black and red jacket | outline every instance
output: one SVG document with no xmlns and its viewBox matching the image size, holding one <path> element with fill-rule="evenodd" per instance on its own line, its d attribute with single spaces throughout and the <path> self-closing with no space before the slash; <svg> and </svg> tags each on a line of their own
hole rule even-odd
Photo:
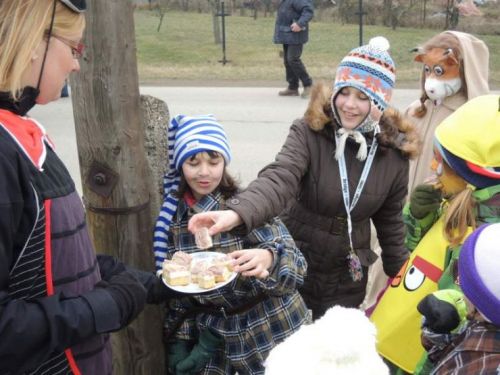
<svg viewBox="0 0 500 375">
<path fill-rule="evenodd" d="M 83 206 L 68 171 L 55 153 L 51 144 L 42 127 L 32 119 L 19 116 L 5 109 L 0 109 L 0 374 L 49 374 L 62 373 L 111 375 L 111 352 L 107 334 L 99 334 L 118 329 L 119 310 L 108 294 L 100 288 L 94 289 L 95 284 L 100 280 L 99 268 L 87 230 Z"/>
</svg>

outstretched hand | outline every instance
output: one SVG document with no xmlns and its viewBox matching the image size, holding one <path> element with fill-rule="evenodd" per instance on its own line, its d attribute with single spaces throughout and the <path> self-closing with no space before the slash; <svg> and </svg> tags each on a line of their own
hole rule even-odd
<svg viewBox="0 0 500 375">
<path fill-rule="evenodd" d="M 213 211 L 200 213 L 193 216 L 188 223 L 188 230 L 194 234 L 203 227 L 208 228 L 208 233 L 212 236 L 221 232 L 226 232 L 243 223 L 239 215 L 235 211 L 229 210 L 225 210 L 223 211 Z"/>
<path fill-rule="evenodd" d="M 235 251 L 228 254 L 229 257 L 233 259 L 233 265 L 234 271 L 240 273 L 244 276 L 254 276 L 261 279 L 267 278 L 269 275 L 268 269 L 273 265 L 273 255 L 271 251 L 266 249 L 256 249 L 248 249 Z"/>
</svg>

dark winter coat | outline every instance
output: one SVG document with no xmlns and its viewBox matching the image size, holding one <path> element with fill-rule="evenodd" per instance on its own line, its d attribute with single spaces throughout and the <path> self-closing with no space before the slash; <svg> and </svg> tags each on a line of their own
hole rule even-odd
<svg viewBox="0 0 500 375">
<path fill-rule="evenodd" d="M 97 317 L 89 300 L 77 297 L 81 294 L 91 291 L 100 279 L 100 272 L 86 226 L 83 206 L 68 171 L 54 152 L 46 138 L 37 136 L 35 122 L 0 108 L 0 220 L 0 374 L 58 374 L 62 373 L 111 374 L 111 350 L 108 335 L 98 335 L 95 326 Z M 110 301 L 110 307 L 102 306 L 107 300 L 97 293 L 93 297 L 104 318 L 118 313 Z"/>
<path fill-rule="evenodd" d="M 282 0 L 279 5 L 276 19 L 274 37 L 274 43 L 279 44 L 305 44 L 308 40 L 309 22 L 313 17 L 314 10 L 313 7 L 312 0 Z M 295 22 L 303 29 L 299 32 L 293 32 L 290 27 Z"/>
<path fill-rule="evenodd" d="M 364 278 L 357 283 L 351 280 L 346 260 L 348 245 L 346 214 L 343 202 L 338 164 L 334 157 L 335 152 L 334 125 L 331 115 L 330 104 L 331 90 L 324 87 L 315 87 L 305 117 L 293 123 L 286 141 L 276 159 L 259 173 L 259 178 L 249 185 L 248 189 L 228 202 L 228 206 L 239 214 L 248 229 L 254 228 L 280 212 L 283 220 L 308 262 L 308 274 L 301 292 L 309 308 L 313 309 L 315 318 L 321 316 L 327 308 L 337 304 L 356 308 L 364 300 L 367 277 L 367 267 L 375 261 L 376 255 L 370 248 L 370 219 L 374 221 L 382 251 L 383 270 L 390 276 L 395 276 L 408 256 L 408 252 L 404 247 L 404 226 L 402 218 L 402 211 L 407 192 L 409 162 L 407 157 L 416 155 L 418 148 L 418 137 L 411 124 L 406 122 L 392 110 L 387 110 L 384 115 L 385 121 L 380 124 L 382 132 L 379 136 L 379 148 L 376 153 L 371 170 L 358 203 L 352 212 L 353 230 L 353 244 L 364 268 Z M 345 155 L 351 198 L 356 188 L 365 163 L 356 159 L 358 144 L 347 141 Z"/>
</svg>

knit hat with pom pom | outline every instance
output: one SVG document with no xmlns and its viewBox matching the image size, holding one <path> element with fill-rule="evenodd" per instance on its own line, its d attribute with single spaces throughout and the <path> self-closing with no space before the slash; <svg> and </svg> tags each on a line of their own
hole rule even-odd
<svg viewBox="0 0 500 375">
<path fill-rule="evenodd" d="M 367 144 L 363 133 L 371 132 L 377 129 L 377 125 L 390 100 L 395 81 L 395 65 L 388 52 L 390 45 L 386 38 L 380 36 L 370 39 L 369 44 L 353 49 L 347 56 L 343 58 L 337 69 L 331 103 L 333 114 L 337 122 L 341 127 L 338 132 L 339 138 L 335 155 L 337 160 L 343 155 L 346 141 L 349 136 L 360 145 L 357 155 L 358 160 L 364 161 L 367 156 Z M 335 103 L 336 97 L 344 87 L 353 87 L 361 91 L 370 98 L 371 106 L 369 115 L 354 129 L 348 130 L 343 128 Z"/>
<path fill-rule="evenodd" d="M 381 36 L 370 39 L 369 44 L 353 49 L 347 56 L 343 58 L 337 69 L 334 85 L 334 97 L 344 87 L 353 87 L 359 89 L 371 99 L 372 105 L 371 115 L 374 120 L 378 121 L 383 112 L 387 107 L 391 97 L 395 82 L 395 64 L 388 52 L 390 45 L 387 39 Z"/>
</svg>

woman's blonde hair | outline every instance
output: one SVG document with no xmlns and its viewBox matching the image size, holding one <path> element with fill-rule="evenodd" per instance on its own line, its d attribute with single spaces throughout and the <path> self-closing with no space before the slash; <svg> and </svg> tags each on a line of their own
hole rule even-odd
<svg viewBox="0 0 500 375">
<path fill-rule="evenodd" d="M 33 54 L 44 38 L 49 29 L 55 0 L 1 0 L 0 5 L 0 91 L 10 92 L 14 99 L 18 99 L 22 85 L 22 78 L 25 73 L 29 69 Z M 85 26 L 85 19 L 83 15 L 72 11 L 57 0 L 52 34 L 70 38 L 81 33 Z"/>
<path fill-rule="evenodd" d="M 477 225 L 476 220 L 476 201 L 472 194 L 473 190 L 469 185 L 466 188 L 457 194 L 451 199 L 449 204 L 444 213 L 444 234 L 451 246 L 459 245 L 463 240 L 466 234 L 468 226 L 473 228 L 471 229 L 476 229 Z"/>
</svg>

